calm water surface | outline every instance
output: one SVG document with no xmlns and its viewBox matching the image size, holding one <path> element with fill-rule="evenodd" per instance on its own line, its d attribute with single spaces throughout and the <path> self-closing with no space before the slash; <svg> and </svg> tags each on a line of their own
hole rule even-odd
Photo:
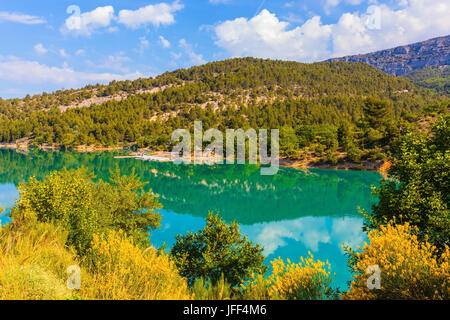
<svg viewBox="0 0 450 320">
<path fill-rule="evenodd" d="M 148 187 L 158 194 L 164 207 L 161 211 L 164 218 L 161 229 L 153 232 L 151 240 L 156 247 L 165 245 L 169 247 L 174 243 L 175 235 L 198 230 L 204 226 L 208 211 L 219 211 L 221 216 L 228 221 L 238 221 L 241 225 L 241 231 L 254 241 L 264 245 L 267 262 L 279 257 L 298 261 L 310 251 L 317 259 L 329 261 L 336 276 L 336 285 L 344 289 L 350 277 L 341 243 L 354 246 L 362 244 L 366 236 L 361 230 L 363 221 L 357 207 L 370 209 L 375 200 L 371 195 L 370 186 L 377 185 L 381 177 L 378 173 L 370 172 L 323 170 L 316 169 L 305 171 L 283 168 L 274 176 L 260 176 L 260 167 L 249 165 L 191 166 L 168 163 L 145 162 L 133 159 L 115 159 L 113 153 L 98 153 L 82 154 L 70 152 L 40 152 L 25 154 L 0 149 L 0 206 L 4 208 L 11 207 L 19 195 L 17 189 L 18 184 L 25 181 L 31 176 L 42 178 L 51 171 L 66 168 L 77 168 L 85 166 L 95 173 L 98 178 L 107 180 L 111 169 L 118 165 L 123 173 L 130 173 L 134 169 L 141 179 L 149 182 Z M 2 215 L 1 222 L 6 223 L 8 218 Z"/>
</svg>

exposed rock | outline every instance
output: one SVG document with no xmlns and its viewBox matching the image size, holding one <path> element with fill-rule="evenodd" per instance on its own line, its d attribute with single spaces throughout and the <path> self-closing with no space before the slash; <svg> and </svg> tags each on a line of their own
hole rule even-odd
<svg viewBox="0 0 450 320">
<path fill-rule="evenodd" d="M 421 42 L 362 55 L 357 55 L 331 59 L 327 61 L 363 62 L 373 66 L 389 74 L 399 76 L 415 70 L 430 66 L 439 65 L 450 65 L 450 36 L 440 37 Z"/>
</svg>

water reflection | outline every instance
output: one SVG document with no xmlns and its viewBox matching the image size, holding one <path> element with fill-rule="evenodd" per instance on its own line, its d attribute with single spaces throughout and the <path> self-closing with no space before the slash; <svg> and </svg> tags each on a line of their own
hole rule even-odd
<svg viewBox="0 0 450 320">
<path fill-rule="evenodd" d="M 145 162 L 133 159 L 114 159 L 115 153 L 101 153 L 81 154 L 69 152 L 58 152 L 21 154 L 11 151 L 0 150 L 0 206 L 10 207 L 18 196 L 17 187 L 18 183 L 25 181 L 32 175 L 41 178 L 53 170 L 85 166 L 94 172 L 98 178 L 107 180 L 111 169 L 118 165 L 123 173 L 131 173 L 133 169 L 159 195 L 164 207 L 163 211 L 164 219 L 162 229 L 153 232 L 152 241 L 155 246 L 172 245 L 176 234 L 198 230 L 204 226 L 204 219 L 210 211 L 218 211 L 228 221 L 239 221 L 242 232 L 248 235 L 250 239 L 264 245 L 268 260 L 280 257 L 298 261 L 300 256 L 306 256 L 308 251 L 312 251 L 316 258 L 329 261 L 337 275 L 337 283 L 343 287 L 349 275 L 346 270 L 346 261 L 340 244 L 344 243 L 356 246 L 362 243 L 364 236 L 361 230 L 362 219 L 357 210 L 358 206 L 369 209 L 374 201 L 370 193 L 370 185 L 377 184 L 380 177 L 378 173 L 370 172 L 319 170 L 299 171 L 283 167 L 276 176 L 260 176 L 260 167 L 251 165 L 198 166 L 176 166 L 170 163 Z"/>
</svg>

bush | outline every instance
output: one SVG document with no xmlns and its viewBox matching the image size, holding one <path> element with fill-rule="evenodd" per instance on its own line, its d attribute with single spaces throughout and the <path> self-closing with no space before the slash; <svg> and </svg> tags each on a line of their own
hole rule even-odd
<svg viewBox="0 0 450 320">
<path fill-rule="evenodd" d="M 416 234 L 418 229 L 407 224 L 397 225 L 391 222 L 386 225 L 368 233 L 370 244 L 365 243 L 361 252 L 357 252 L 347 249 L 351 269 L 354 274 L 350 290 L 342 296 L 346 299 L 450 299 L 450 251 L 447 246 L 439 259 L 436 248 L 427 242 L 420 242 Z M 367 281 L 370 274 L 366 274 L 367 267 L 377 265 L 381 272 L 381 289 L 370 290 L 367 285 Z"/>
<path fill-rule="evenodd" d="M 264 273 L 267 269 L 263 263 L 265 258 L 262 253 L 263 249 L 260 245 L 255 244 L 241 235 L 238 224 L 234 222 L 228 225 L 217 215 L 210 212 L 206 222 L 206 227 L 193 234 L 192 232 L 185 235 L 176 235 L 176 242 L 171 251 L 174 260 L 182 276 L 186 277 L 192 286 L 196 279 L 202 278 L 211 281 L 214 285 L 223 276 L 228 283 L 232 286 L 237 286 L 244 280 L 248 279 L 254 272 L 260 272 Z"/>
<path fill-rule="evenodd" d="M 88 251 L 84 261 L 84 265 L 91 275 L 89 279 L 83 282 L 80 293 L 83 298 L 99 300 L 183 300 L 192 298 L 186 280 L 180 276 L 174 264 L 170 261 L 168 256 L 151 247 L 144 250 L 135 245 L 132 238 L 127 239 L 123 232 L 112 232 L 107 235 L 99 236 L 94 234 L 92 246 Z"/>
<path fill-rule="evenodd" d="M 261 274 L 256 274 L 252 280 L 242 285 L 243 295 L 246 299 L 253 300 L 264 300 L 268 299 L 283 300 L 320 300 L 333 298 L 335 294 L 331 286 L 333 282 L 328 262 L 314 261 L 313 256 L 311 255 L 308 259 L 301 258 L 301 262 L 297 264 L 291 262 L 287 259 L 287 264 L 281 259 L 277 259 L 271 262 L 273 271 L 271 275 L 266 278 Z"/>
<path fill-rule="evenodd" d="M 83 255 L 90 246 L 94 234 L 98 234 L 111 230 L 124 230 L 127 234 L 132 236 L 144 247 L 149 245 L 149 229 L 159 227 L 161 218 L 159 214 L 152 211 L 161 207 L 156 196 L 152 194 L 151 190 L 147 192 L 143 191 L 144 184 L 135 175 L 127 176 L 121 176 L 118 169 L 112 173 L 111 183 L 100 181 L 95 184 L 93 175 L 88 173 L 84 168 L 78 170 L 53 172 L 41 182 L 32 176 L 27 183 L 19 185 L 20 199 L 12 210 L 11 215 L 16 224 L 33 222 L 34 221 L 54 223 L 60 225 L 68 231 L 67 244 L 76 248 L 79 254 Z"/>
<path fill-rule="evenodd" d="M 376 228 L 401 215 L 404 221 L 418 227 L 419 231 L 418 235 L 420 240 L 424 240 L 428 236 L 430 242 L 441 250 L 446 246 L 450 245 L 450 211 L 448 207 L 450 188 L 450 130 L 448 124 L 450 120 L 450 116 L 445 116 L 436 122 L 431 135 L 419 134 L 408 134 L 401 140 L 399 149 L 396 153 L 394 162 L 388 173 L 390 180 L 383 180 L 380 187 L 374 190 L 379 199 L 378 204 L 374 205 L 373 209 L 366 222 L 366 229 Z"/>
<path fill-rule="evenodd" d="M 348 147 L 347 157 L 349 161 L 356 163 L 360 163 L 361 162 L 361 158 L 363 154 L 363 153 L 356 145 L 352 143 Z"/>
<path fill-rule="evenodd" d="M 192 287 L 192 291 L 194 295 L 195 300 L 230 300 L 236 297 L 236 293 L 232 286 L 228 283 L 223 276 L 220 279 L 214 283 L 211 282 L 202 278 L 196 280 Z"/>
</svg>

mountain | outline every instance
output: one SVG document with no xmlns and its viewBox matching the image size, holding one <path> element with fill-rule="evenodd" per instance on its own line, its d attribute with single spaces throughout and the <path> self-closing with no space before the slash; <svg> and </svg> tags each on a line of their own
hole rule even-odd
<svg viewBox="0 0 450 320">
<path fill-rule="evenodd" d="M 217 128 L 224 132 L 228 128 L 280 129 L 281 154 L 299 156 L 299 150 L 306 150 L 317 158 L 326 157 L 331 161 L 337 161 L 335 157 L 347 151 L 356 162 L 363 157 L 380 158 L 385 147 L 396 137 L 401 134 L 404 127 L 401 121 L 411 114 L 432 106 L 440 110 L 448 105 L 448 98 L 416 86 L 406 79 L 389 75 L 364 63 L 326 62 L 310 64 L 249 58 L 242 58 L 209 63 L 202 66 L 168 72 L 158 77 L 131 81 L 113 82 L 106 86 L 98 85 L 26 97 L 22 99 L 0 100 L 0 143 L 11 145 L 25 141 L 32 146 L 48 145 L 72 148 L 79 146 L 131 146 L 170 149 L 172 132 L 179 128 L 193 129 L 194 120 L 202 120 L 205 128 Z"/>
<path fill-rule="evenodd" d="M 373 66 L 389 74 L 398 76 L 406 74 L 418 69 L 421 69 L 430 66 L 437 66 L 450 65 L 450 35 L 440 37 L 421 42 L 366 54 L 363 54 L 331 59 L 327 61 L 363 62 Z"/>
</svg>

